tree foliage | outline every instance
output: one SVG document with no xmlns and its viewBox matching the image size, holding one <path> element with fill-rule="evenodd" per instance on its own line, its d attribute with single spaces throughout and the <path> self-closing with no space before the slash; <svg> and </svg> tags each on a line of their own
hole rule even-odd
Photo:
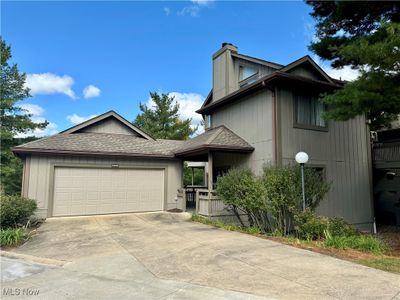
<svg viewBox="0 0 400 300">
<path fill-rule="evenodd" d="M 376 1 L 310 1 L 306 3 L 312 6 L 313 10 L 311 14 L 316 20 L 316 41 L 311 43 L 310 49 L 323 59 L 330 60 L 332 67 L 340 69 L 345 66 L 349 66 L 360 71 L 360 78 L 346 84 L 344 88 L 333 94 L 323 96 L 322 101 L 329 105 L 330 109 L 324 116 L 329 119 L 340 120 L 346 120 L 365 113 L 372 123 L 372 129 L 378 129 L 384 126 L 388 126 L 390 122 L 400 114 L 400 3 L 393 1 L 380 2 Z"/>
<path fill-rule="evenodd" d="M 11 151 L 12 147 L 17 145 L 22 140 L 14 138 L 17 135 L 38 128 L 45 128 L 48 122 L 36 123 L 31 120 L 31 115 L 26 111 L 17 105 L 17 102 L 29 97 L 29 89 L 24 86 L 26 76 L 24 73 L 20 73 L 16 64 L 8 64 L 11 57 L 11 47 L 0 37 L 0 57 L 1 61 L 0 80 L 0 118 L 1 126 L 0 131 L 1 141 L 1 168 L 0 172 L 1 180 L 1 190 L 8 194 L 16 193 L 20 191 L 21 183 L 22 165 L 19 159 L 14 156 Z"/>
<path fill-rule="evenodd" d="M 136 119 L 134 120 L 133 124 L 137 126 L 155 138 L 179 140 L 187 140 L 192 134 L 196 132 L 197 128 L 191 128 L 190 124 L 192 120 L 190 118 L 182 120 L 179 116 L 178 112 L 179 110 L 179 104 L 174 102 L 174 97 L 169 97 L 168 94 L 161 94 L 154 92 L 150 94 L 154 106 L 150 108 L 145 104 L 140 103 L 140 107 L 141 113 L 137 115 Z"/>
<path fill-rule="evenodd" d="M 204 172 L 205 172 L 204 168 L 193 168 L 193 173 L 191 167 L 188 167 L 188 165 L 185 161 L 184 165 L 183 174 L 184 187 L 193 185 L 192 184 L 192 174 L 193 176 L 193 184 L 196 186 L 205 186 L 206 184 L 204 181 Z"/>
</svg>

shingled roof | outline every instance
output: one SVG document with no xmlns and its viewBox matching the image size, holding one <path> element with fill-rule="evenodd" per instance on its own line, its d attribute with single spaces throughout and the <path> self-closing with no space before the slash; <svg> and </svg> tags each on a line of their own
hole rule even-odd
<svg viewBox="0 0 400 300">
<path fill-rule="evenodd" d="M 226 127 L 222 125 L 221 126 L 215 127 L 206 131 L 202 134 L 188 141 L 174 153 L 178 156 L 195 152 L 207 150 L 221 150 L 241 152 L 250 152 L 254 150 L 254 148 L 246 142 L 246 141 Z"/>
<path fill-rule="evenodd" d="M 31 153 L 65 154 L 78 155 L 123 156 L 149 157 L 162 158 L 171 158 L 193 152 L 205 150 L 218 150 L 249 152 L 255 150 L 248 143 L 224 126 L 219 126 L 211 129 L 190 140 L 183 141 L 159 139 L 155 140 L 149 140 L 134 136 L 118 134 L 100 133 L 76 133 L 68 134 L 62 133 L 46 138 L 24 144 L 13 148 L 13 152 L 17 154 Z"/>
<path fill-rule="evenodd" d="M 81 154 L 127 156 L 153 157 L 168 158 L 173 158 L 175 150 L 183 146 L 186 141 L 168 140 L 159 139 L 157 140 L 149 140 L 134 136 L 118 134 L 98 133 L 75 133 L 71 134 L 57 134 L 53 136 L 35 141 L 13 148 L 13 153 L 43 153 L 66 154 Z"/>
</svg>

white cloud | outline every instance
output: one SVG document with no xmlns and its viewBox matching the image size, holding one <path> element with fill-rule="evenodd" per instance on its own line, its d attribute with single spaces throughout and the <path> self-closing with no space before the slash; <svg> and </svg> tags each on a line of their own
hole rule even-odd
<svg viewBox="0 0 400 300">
<path fill-rule="evenodd" d="M 349 66 L 346 66 L 341 69 L 334 69 L 329 66 L 324 68 L 325 70 L 328 74 L 330 76 L 333 78 L 338 79 L 349 81 L 355 80 L 356 79 L 360 76 L 360 72 L 357 70 L 353 69 Z"/>
<path fill-rule="evenodd" d="M 18 106 L 23 109 L 27 112 L 27 113 L 32 115 L 33 117 L 37 117 L 43 115 L 44 111 L 44 110 L 41 106 L 33 104 L 25 103 L 27 104 L 22 104 Z"/>
<path fill-rule="evenodd" d="M 164 11 L 167 16 L 169 16 L 171 12 L 171 9 L 168 7 L 164 7 Z"/>
<path fill-rule="evenodd" d="M 31 95 L 46 94 L 44 95 L 61 93 L 66 95 L 73 99 L 77 98 L 73 90 L 72 91 L 72 86 L 74 82 L 73 78 L 67 75 L 61 76 L 55 74 L 49 73 L 42 73 L 40 74 L 27 74 L 26 81 L 26 85 L 30 90 Z"/>
<path fill-rule="evenodd" d="M 329 76 L 333 78 L 343 80 L 350 81 L 354 80 L 358 78 L 360 74 L 359 70 L 352 69 L 350 66 L 346 66 L 341 69 L 335 69 L 330 66 L 329 62 L 325 61 L 324 61 L 314 54 L 312 58 Z"/>
<path fill-rule="evenodd" d="M 88 85 L 90 86 L 85 87 L 83 91 L 84 98 L 86 99 L 96 97 L 100 95 L 101 94 L 101 90 L 97 87 L 93 85 Z"/>
<path fill-rule="evenodd" d="M 24 133 L 20 133 L 15 137 L 22 138 L 31 136 L 42 137 L 56 134 L 58 132 L 57 128 L 57 124 L 50 122 L 49 122 L 46 128 L 42 129 L 37 129 L 28 131 Z M 33 104 L 25 103 L 27 104 L 22 104 L 18 106 L 25 110 L 32 115 L 31 120 L 36 123 L 42 123 L 46 121 L 46 120 L 43 116 L 43 115 L 45 111 L 41 106 Z"/>
<path fill-rule="evenodd" d="M 84 116 L 80 116 L 75 113 L 71 115 L 69 115 L 65 118 L 70 121 L 72 124 L 76 125 L 81 123 L 92 118 L 96 117 L 97 115 Z"/>
<path fill-rule="evenodd" d="M 200 6 L 206 6 L 213 2 L 215 0 L 191 0 L 191 2 Z"/>
<path fill-rule="evenodd" d="M 175 102 L 179 103 L 179 116 L 183 119 L 192 118 L 191 127 L 194 128 L 200 124 L 202 120 L 202 116 L 194 111 L 200 108 L 203 103 L 205 99 L 202 95 L 195 93 L 188 93 L 172 92 L 168 94 L 170 97 L 174 97 Z M 150 97 L 146 105 L 150 108 L 154 107 L 154 103 Z M 199 126 L 196 134 L 201 134 L 204 130 L 202 126 Z"/>
<path fill-rule="evenodd" d="M 196 5 L 191 5 L 193 6 L 189 6 L 185 7 L 177 12 L 178 15 L 180 16 L 184 16 L 188 15 L 192 17 L 196 17 L 198 16 L 200 11 L 200 7 Z"/>
<path fill-rule="evenodd" d="M 191 0 L 192 5 L 183 7 L 182 9 L 177 11 L 177 15 L 182 16 L 188 16 L 195 17 L 199 16 L 199 14 L 202 8 L 208 7 L 215 1 L 213 0 Z"/>
</svg>

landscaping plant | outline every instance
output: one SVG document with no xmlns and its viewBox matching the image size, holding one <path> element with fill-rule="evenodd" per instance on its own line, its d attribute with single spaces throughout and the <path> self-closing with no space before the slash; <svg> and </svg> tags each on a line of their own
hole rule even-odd
<svg viewBox="0 0 400 300">
<path fill-rule="evenodd" d="M 242 226 L 244 226 L 244 222 L 241 217 L 241 213 L 247 215 L 250 226 L 256 226 L 261 229 L 265 228 L 263 224 L 260 220 L 262 219 L 261 215 L 265 215 L 266 209 L 264 198 L 265 193 L 263 185 L 260 179 L 255 176 L 250 169 L 246 168 L 241 169 L 232 169 L 224 176 L 218 178 L 217 182 L 216 191 L 219 197 L 223 200 L 225 205 L 233 212 Z"/>
<path fill-rule="evenodd" d="M 11 228 L 1 229 L 0 232 L 0 247 L 11 247 L 16 246 L 22 243 L 30 238 L 30 231 L 25 227 L 21 227 L 19 228 Z"/>
<path fill-rule="evenodd" d="M 324 217 L 317 216 L 311 209 L 307 209 L 303 212 L 298 213 L 294 215 L 295 227 L 295 231 L 298 238 L 308 240 L 319 240 L 323 238 L 325 233 L 329 226 L 329 219 Z"/>
<path fill-rule="evenodd" d="M 262 176 L 255 176 L 250 169 L 232 169 L 225 176 L 218 178 L 216 190 L 218 195 L 224 202 L 227 207 L 232 210 L 243 227 L 244 223 L 240 215 L 243 214 L 247 215 L 249 221 L 249 225 L 257 227 L 264 232 L 285 235 L 289 234 L 293 229 L 293 217 L 301 211 L 301 195 L 300 175 L 299 168 L 291 165 L 282 167 L 268 166 L 264 168 Z M 317 205 L 323 198 L 329 189 L 329 185 L 321 179 L 320 175 L 312 169 L 306 168 L 306 190 L 307 206 L 310 210 L 314 210 Z"/>
<path fill-rule="evenodd" d="M 1 206 L 0 215 L 0 224 L 1 228 L 9 228 L 21 226 L 24 226 L 37 208 L 37 204 L 34 200 L 22 197 L 18 195 L 1 195 L 0 202 L 0 208 Z"/>
</svg>

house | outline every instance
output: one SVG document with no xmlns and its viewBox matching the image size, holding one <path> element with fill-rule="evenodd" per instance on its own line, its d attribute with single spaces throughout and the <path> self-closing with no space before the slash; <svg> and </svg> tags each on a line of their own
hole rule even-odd
<svg viewBox="0 0 400 300">
<path fill-rule="evenodd" d="M 373 221 L 371 154 L 369 144 L 369 131 L 364 115 L 346 122 L 328 122 L 321 118 L 321 113 L 327 108 L 316 99 L 319 94 L 342 88 L 343 82 L 329 77 L 308 55 L 287 65 L 282 65 L 240 54 L 235 46 L 225 43 L 213 56 L 213 76 L 212 89 L 201 108 L 197 112 L 203 115 L 206 126 L 206 132 L 188 141 L 156 140 L 130 123 L 114 112 L 109 112 L 53 136 L 16 147 L 13 152 L 24 160 L 23 195 L 37 199 L 42 216 L 84 215 L 139 211 L 155 211 L 176 208 L 185 209 L 185 195 L 182 189 L 182 161 L 208 162 L 208 189 L 196 190 L 196 209 L 198 213 L 210 216 L 223 216 L 226 212 L 223 205 L 213 192 L 213 186 L 217 177 L 224 174 L 230 167 L 249 166 L 255 173 L 260 173 L 265 164 L 293 164 L 295 154 L 300 151 L 306 151 L 310 157 L 309 166 L 317 169 L 332 185 L 330 192 L 318 208 L 318 212 L 327 216 L 340 216 L 362 229 L 371 230 Z"/>
</svg>

